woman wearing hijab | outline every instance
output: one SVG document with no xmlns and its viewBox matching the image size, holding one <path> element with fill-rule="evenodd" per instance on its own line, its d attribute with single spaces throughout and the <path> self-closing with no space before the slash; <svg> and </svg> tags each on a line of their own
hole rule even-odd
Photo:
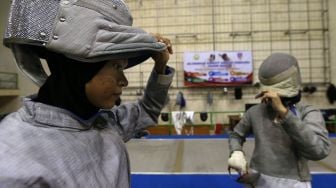
<svg viewBox="0 0 336 188">
<path fill-rule="evenodd" d="M 60 187 L 125 188 L 130 187 L 130 165 L 127 151 L 124 143 L 133 137 L 136 133 L 149 126 L 156 124 L 174 74 L 174 69 L 166 66 L 172 49 L 169 40 L 159 35 L 151 35 L 138 28 L 132 27 L 132 18 L 126 5 L 120 0 L 82 1 L 42 1 L 36 4 L 22 0 L 12 1 L 7 30 L 4 39 L 4 44 L 12 50 L 19 68 L 36 83 L 41 86 L 37 95 L 30 96 L 24 99 L 23 106 L 17 111 L 6 116 L 0 123 L 0 187 Z M 122 90 L 128 83 L 123 71 L 144 61 L 150 57 L 154 60 L 154 67 L 147 84 L 143 98 L 134 103 L 115 105 L 119 103 Z M 50 70 L 50 75 L 46 76 L 41 65 L 40 58 L 45 59 Z"/>
</svg>

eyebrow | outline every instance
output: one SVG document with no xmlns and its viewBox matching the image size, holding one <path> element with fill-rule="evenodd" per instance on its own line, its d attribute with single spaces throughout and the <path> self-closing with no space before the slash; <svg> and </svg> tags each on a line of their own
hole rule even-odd
<svg viewBox="0 0 336 188">
<path fill-rule="evenodd" d="M 124 61 L 118 61 L 114 63 L 113 64 L 114 68 L 116 66 L 120 66 L 124 69 L 127 67 L 128 63 L 128 61 L 126 60 Z"/>
</svg>

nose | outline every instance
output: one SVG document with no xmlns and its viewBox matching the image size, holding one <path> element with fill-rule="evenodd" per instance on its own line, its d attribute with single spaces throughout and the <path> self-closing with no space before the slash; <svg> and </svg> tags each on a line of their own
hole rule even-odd
<svg viewBox="0 0 336 188">
<path fill-rule="evenodd" d="M 124 87 L 128 86 L 128 81 L 125 75 L 123 74 L 122 74 L 120 79 L 119 80 L 118 84 L 123 87 Z"/>
</svg>

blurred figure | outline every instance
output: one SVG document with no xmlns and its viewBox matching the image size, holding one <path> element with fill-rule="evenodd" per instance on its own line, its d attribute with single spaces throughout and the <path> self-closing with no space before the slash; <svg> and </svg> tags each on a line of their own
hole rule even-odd
<svg viewBox="0 0 336 188">
<path fill-rule="evenodd" d="M 311 177 L 308 166 L 308 160 L 320 160 L 328 156 L 330 149 L 330 142 L 323 118 L 321 112 L 313 106 L 299 103 L 301 98 L 300 90 L 301 84 L 301 79 L 299 67 L 296 58 L 288 54 L 276 53 L 266 58 L 259 68 L 259 78 L 261 85 L 261 92 L 255 97 L 261 99 L 261 103 L 250 108 L 243 117 L 230 134 L 229 145 L 231 153 L 228 163 L 230 168 L 237 170 L 241 175 L 238 181 L 242 183 L 247 187 L 268 188 L 280 188 L 289 187 L 304 188 L 311 187 Z M 243 150 L 243 144 L 247 135 L 252 130 L 255 137 L 255 146 L 251 160 L 248 166 Z"/>
</svg>

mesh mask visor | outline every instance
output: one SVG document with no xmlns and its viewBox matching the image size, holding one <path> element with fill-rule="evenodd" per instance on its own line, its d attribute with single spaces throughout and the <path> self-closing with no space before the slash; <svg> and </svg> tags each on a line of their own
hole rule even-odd
<svg viewBox="0 0 336 188">
<path fill-rule="evenodd" d="M 13 52 L 18 68 L 30 79 L 36 84 L 39 86 L 42 86 L 48 76 L 42 66 L 40 59 L 37 55 L 32 49 L 31 47 L 23 45 L 11 44 L 10 47 Z"/>
</svg>

